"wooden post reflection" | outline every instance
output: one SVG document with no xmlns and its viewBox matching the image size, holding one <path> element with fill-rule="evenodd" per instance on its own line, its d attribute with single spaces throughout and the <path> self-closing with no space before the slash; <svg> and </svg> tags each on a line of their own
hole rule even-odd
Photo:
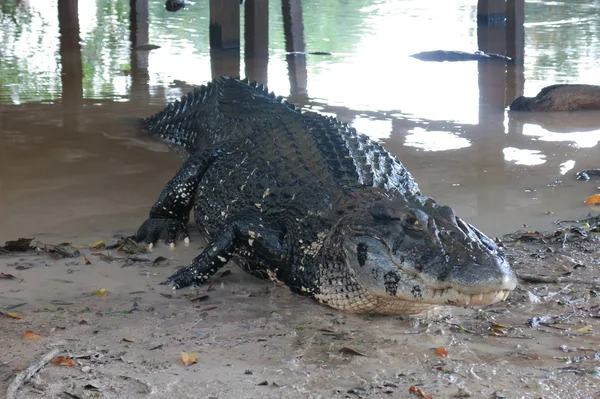
<svg viewBox="0 0 600 399">
<path fill-rule="evenodd" d="M 63 104 L 73 106 L 82 105 L 83 93 L 82 81 L 83 77 L 79 31 L 78 8 L 78 0 L 58 0 L 58 7 L 59 28 L 60 36 L 60 53 L 62 92 Z"/>
<path fill-rule="evenodd" d="M 302 7 L 300 0 L 282 0 L 282 9 L 286 50 L 289 54 L 286 57 L 290 83 L 290 101 L 297 103 L 306 103 L 308 98 L 307 91 L 307 73 L 303 24 Z"/>
<path fill-rule="evenodd" d="M 60 48 L 59 46 L 61 69 L 62 97 L 63 109 L 63 126 L 69 130 L 78 130 L 83 101 L 83 76 L 79 30 L 78 7 L 78 0 L 58 0 L 58 14 L 60 39 Z"/>
<path fill-rule="evenodd" d="M 268 0 L 246 0 L 245 5 L 245 52 L 245 73 L 247 78 L 252 81 L 267 84 L 268 56 L 269 43 L 268 26 Z"/>
<path fill-rule="evenodd" d="M 211 70 L 212 78 L 215 79 L 224 75 L 236 78 L 240 78 L 240 49 L 231 49 L 229 50 L 211 50 L 210 54 L 211 56 Z"/>
<path fill-rule="evenodd" d="M 506 63 L 501 60 L 484 60 L 478 62 L 478 71 L 480 102 L 480 107 L 488 108 L 492 106 L 496 109 L 502 110 L 505 106 L 505 79 Z M 488 53 L 504 54 L 506 50 L 506 38 L 504 25 L 479 25 L 477 30 L 479 50 Z M 502 123 L 503 119 L 497 122 Z"/>
<path fill-rule="evenodd" d="M 473 155 L 476 165 L 489 165 L 491 170 L 503 171 L 505 166 L 503 149 L 506 145 L 506 136 L 504 130 L 504 124 L 506 101 L 506 73 L 507 63 L 502 60 L 483 60 L 478 62 L 479 112 L 479 127 L 476 131 L 477 136 L 473 140 L 473 146 L 476 151 Z M 504 173 L 500 173 L 492 178 L 498 179 L 498 184 L 491 188 L 486 185 L 481 185 L 482 188 L 477 190 L 477 212 L 482 214 L 491 209 L 495 212 L 503 212 L 506 208 L 506 199 L 504 193 Z M 480 51 L 491 53 L 506 54 L 506 43 L 505 24 L 495 24 L 478 24 L 478 46 Z M 478 167 L 475 172 L 477 176 L 477 181 L 484 182 L 488 177 L 489 171 L 485 171 L 483 167 Z"/>
<path fill-rule="evenodd" d="M 149 15 L 148 6 L 148 0 L 130 0 L 130 28 L 131 52 L 131 93 L 138 97 L 147 98 L 149 95 L 149 74 L 148 70 L 149 64 L 148 60 L 149 54 L 149 49 L 140 49 L 138 46 L 147 45 L 149 40 L 149 26 L 148 19 Z"/>
</svg>

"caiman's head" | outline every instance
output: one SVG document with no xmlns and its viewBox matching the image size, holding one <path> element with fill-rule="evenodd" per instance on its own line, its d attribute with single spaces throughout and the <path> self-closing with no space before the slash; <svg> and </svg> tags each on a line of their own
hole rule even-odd
<svg viewBox="0 0 600 399">
<path fill-rule="evenodd" d="M 378 302 L 371 311 L 375 313 L 419 313 L 431 305 L 442 305 L 471 306 L 487 305 L 506 299 L 518 282 L 503 253 L 493 241 L 469 224 L 457 217 L 449 206 L 441 206 L 428 197 L 416 196 L 405 198 L 400 194 L 384 192 L 374 188 L 354 193 L 354 199 L 348 203 L 336 228 L 336 239 L 343 249 L 343 257 L 353 282 L 365 296 L 362 300 L 368 302 Z M 345 310 L 361 312 L 369 310 L 354 308 Z"/>
</svg>

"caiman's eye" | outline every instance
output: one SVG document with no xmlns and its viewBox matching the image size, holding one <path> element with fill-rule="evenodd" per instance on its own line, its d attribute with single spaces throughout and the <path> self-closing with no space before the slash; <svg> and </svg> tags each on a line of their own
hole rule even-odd
<svg viewBox="0 0 600 399">
<path fill-rule="evenodd" d="M 367 257 L 368 246 L 364 243 L 359 243 L 356 248 L 357 258 L 358 264 L 362 267 L 366 263 Z"/>
<path fill-rule="evenodd" d="M 421 224 L 420 223 L 414 214 L 413 214 L 409 212 L 404 215 L 402 222 L 405 226 L 413 228 L 420 228 Z"/>
</svg>

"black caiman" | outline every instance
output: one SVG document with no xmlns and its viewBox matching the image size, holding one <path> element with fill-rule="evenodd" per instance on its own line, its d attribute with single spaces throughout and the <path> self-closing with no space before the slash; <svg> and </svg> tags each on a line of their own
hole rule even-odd
<svg viewBox="0 0 600 399">
<path fill-rule="evenodd" d="M 517 98 L 510 104 L 509 109 L 513 111 L 543 112 L 554 111 L 600 110 L 600 86 L 595 85 L 577 84 L 557 84 L 543 88 L 535 97 L 527 97 L 521 96 Z"/>
<path fill-rule="evenodd" d="M 197 88 L 160 112 L 141 122 L 151 134 L 187 151 L 188 156 L 180 170 L 165 187 L 136 236 L 137 240 L 152 244 L 161 238 L 171 245 L 180 240 L 189 241 L 186 225 L 193 207 L 196 225 L 205 232 L 211 243 L 189 264 L 163 282 L 177 288 L 203 283 L 233 258 L 248 273 L 285 285 L 295 293 L 308 295 L 334 308 L 353 313 L 404 314 L 419 313 L 434 305 L 487 305 L 505 299 L 518 283 L 502 251 L 491 239 L 454 214 L 453 210 L 422 194 L 413 178 L 399 160 L 380 145 L 335 118 L 299 109 L 256 83 L 221 76 L 212 82 Z"/>
<path fill-rule="evenodd" d="M 478 61 L 495 60 L 511 61 L 511 58 L 500 54 L 492 53 L 487 53 L 480 51 L 471 52 L 439 50 L 429 51 L 413 54 L 410 56 L 423 61 L 446 62 Z"/>
</svg>

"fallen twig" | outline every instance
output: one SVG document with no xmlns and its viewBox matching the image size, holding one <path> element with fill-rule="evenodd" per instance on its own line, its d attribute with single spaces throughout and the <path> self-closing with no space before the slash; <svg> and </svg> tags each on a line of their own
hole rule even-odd
<svg viewBox="0 0 600 399">
<path fill-rule="evenodd" d="M 59 349 L 54 349 L 46 354 L 36 361 L 29 366 L 24 370 L 18 374 L 8 388 L 7 391 L 6 399 L 13 399 L 21 386 L 36 373 L 40 370 L 60 353 Z"/>
<path fill-rule="evenodd" d="M 593 216 L 581 219 L 572 219 L 558 220 L 557 223 L 583 223 L 593 221 L 600 221 L 600 216 L 596 215 L 594 216 Z"/>
<path fill-rule="evenodd" d="M 593 281 L 585 280 L 575 279 L 567 277 L 557 276 L 548 276 L 528 274 L 517 273 L 517 277 L 522 280 L 526 282 L 533 283 L 564 283 L 583 284 L 596 285 L 600 284 L 600 282 L 592 280 Z"/>
</svg>

